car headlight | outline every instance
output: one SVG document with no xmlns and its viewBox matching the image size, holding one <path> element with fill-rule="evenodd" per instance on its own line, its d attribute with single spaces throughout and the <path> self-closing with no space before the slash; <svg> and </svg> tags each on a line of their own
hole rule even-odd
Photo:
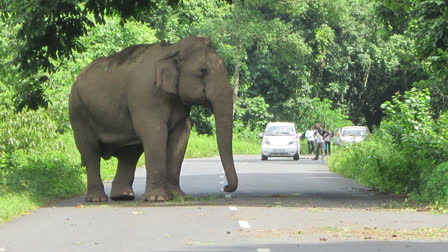
<svg viewBox="0 0 448 252">
<path fill-rule="evenodd" d="M 265 138 L 263 141 L 264 144 L 270 145 L 270 142 L 268 138 Z"/>
</svg>

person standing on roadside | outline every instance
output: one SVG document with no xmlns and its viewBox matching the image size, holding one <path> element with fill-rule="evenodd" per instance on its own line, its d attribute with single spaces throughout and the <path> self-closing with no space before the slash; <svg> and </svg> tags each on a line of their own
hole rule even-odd
<svg viewBox="0 0 448 252">
<path fill-rule="evenodd" d="M 322 128 L 321 124 L 316 124 L 316 129 L 314 133 L 315 149 L 315 158 L 314 156 L 313 160 L 318 160 L 319 156 L 319 153 L 323 151 L 324 145 L 324 139 L 328 133 L 324 130 Z"/>
<path fill-rule="evenodd" d="M 308 153 L 311 154 L 313 153 L 314 149 L 314 129 L 313 131 L 311 124 L 310 126 L 309 124 L 308 129 L 305 133 L 305 138 L 307 139 L 308 149 Z"/>
<path fill-rule="evenodd" d="M 325 155 L 331 155 L 331 138 L 333 137 L 333 133 L 330 129 L 330 126 L 326 126 L 326 131 L 327 133 L 326 137 L 324 137 L 325 146 L 324 147 L 325 151 Z"/>
</svg>

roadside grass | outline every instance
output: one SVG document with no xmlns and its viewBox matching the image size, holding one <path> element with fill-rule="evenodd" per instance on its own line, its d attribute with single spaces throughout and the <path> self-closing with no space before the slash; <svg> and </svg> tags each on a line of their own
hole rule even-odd
<svg viewBox="0 0 448 252">
<path fill-rule="evenodd" d="M 85 168 L 81 167 L 80 156 L 71 133 L 66 133 L 56 137 L 50 141 L 30 149 L 17 149 L 6 155 L 0 156 L 0 223 L 12 220 L 15 217 L 23 215 L 55 200 L 68 198 L 83 194 L 86 189 L 86 179 Z M 216 140 L 215 136 L 199 135 L 192 131 L 189 141 L 185 158 L 194 158 L 219 156 Z M 260 150 L 259 139 L 251 140 L 234 135 L 233 148 L 234 155 L 241 154 L 258 154 Z M 116 158 L 101 161 L 101 175 L 103 180 L 111 180 L 115 175 L 116 167 L 118 162 Z M 205 201 L 201 198 L 191 198 L 187 197 L 179 198 L 170 203 L 180 205 L 198 201 Z M 138 162 L 138 166 L 144 166 L 144 159 L 143 155 Z M 204 200 L 212 200 L 209 196 Z"/>
<path fill-rule="evenodd" d="M 342 146 L 335 148 L 328 160 L 328 165 L 331 171 L 338 173 L 359 183 L 378 190 L 395 194 L 406 198 L 401 208 L 406 208 L 412 210 L 431 209 L 427 211 L 433 212 L 446 213 L 448 208 L 448 162 L 443 162 L 437 165 L 434 160 L 420 157 L 418 153 L 414 153 L 407 149 L 397 145 L 390 136 L 381 131 L 377 131 L 366 140 L 356 144 Z"/>
<path fill-rule="evenodd" d="M 3 190 L 0 190 L 1 195 L 0 198 L 0 223 L 12 220 L 13 218 L 18 216 L 25 215 L 30 211 L 35 210 L 40 204 L 31 199 L 29 195 L 25 193 L 8 193 Z"/>
</svg>

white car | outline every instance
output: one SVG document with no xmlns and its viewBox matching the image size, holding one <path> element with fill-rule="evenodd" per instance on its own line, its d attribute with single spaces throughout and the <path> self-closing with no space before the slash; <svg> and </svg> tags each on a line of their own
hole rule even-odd
<svg viewBox="0 0 448 252">
<path fill-rule="evenodd" d="M 264 134 L 260 132 L 259 137 L 262 138 L 261 153 L 262 151 L 261 159 L 266 160 L 270 157 L 293 157 L 294 160 L 299 160 L 300 147 L 299 138 L 300 137 L 297 132 L 295 124 L 291 122 L 270 122 L 266 127 Z"/>
<path fill-rule="evenodd" d="M 367 127 L 363 126 L 346 126 L 348 127 L 343 127 L 341 131 L 340 132 L 340 140 L 341 144 L 348 143 L 357 143 L 363 141 L 369 135 L 369 131 Z"/>
</svg>

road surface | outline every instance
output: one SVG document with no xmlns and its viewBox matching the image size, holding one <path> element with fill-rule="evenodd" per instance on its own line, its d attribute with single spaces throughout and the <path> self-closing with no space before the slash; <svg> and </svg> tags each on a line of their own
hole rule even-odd
<svg viewBox="0 0 448 252">
<path fill-rule="evenodd" d="M 4 224 L 0 225 L 0 251 L 16 252 L 29 251 L 136 251 L 220 251 L 255 251 L 259 252 L 298 251 L 448 251 L 448 215 L 435 214 L 428 212 L 400 210 L 402 199 L 397 197 L 372 190 L 328 171 L 325 161 L 304 159 L 298 161 L 282 158 L 261 161 L 258 156 L 235 156 L 236 166 L 239 177 L 239 187 L 236 193 L 229 194 L 221 191 L 226 182 L 219 158 L 192 159 L 184 162 L 181 178 L 181 187 L 189 196 L 187 200 L 167 203 L 113 202 L 98 204 L 86 204 L 81 197 L 60 202 Z M 138 199 L 144 192 L 145 170 L 138 168 L 134 188 Z M 110 190 L 110 183 L 106 183 L 106 190 Z"/>
</svg>

